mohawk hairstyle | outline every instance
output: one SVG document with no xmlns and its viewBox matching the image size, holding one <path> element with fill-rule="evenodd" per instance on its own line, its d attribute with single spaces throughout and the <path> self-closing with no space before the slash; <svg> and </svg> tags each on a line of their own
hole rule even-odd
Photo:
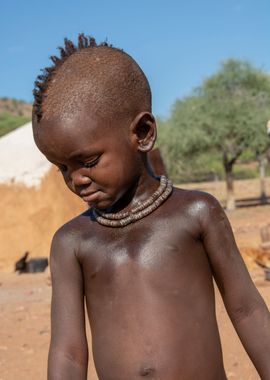
<svg viewBox="0 0 270 380">
<path fill-rule="evenodd" d="M 42 111 L 42 104 L 47 90 L 50 83 L 58 70 L 63 64 L 66 60 L 69 57 L 75 53 L 85 49 L 101 46 L 113 47 L 112 45 L 107 43 L 106 41 L 99 44 L 97 44 L 95 38 L 90 36 L 86 36 L 82 33 L 78 35 L 78 41 L 77 46 L 70 40 L 66 38 L 64 40 L 64 47 L 58 47 L 60 54 L 60 58 L 54 55 L 49 58 L 53 61 L 53 65 L 42 70 L 42 74 L 37 76 L 37 79 L 34 83 L 35 86 L 33 92 L 34 97 L 33 112 L 36 117 L 38 122 L 41 120 L 43 114 Z"/>
<path fill-rule="evenodd" d="M 68 39 L 64 38 L 64 47 L 59 47 L 60 57 L 54 56 L 50 57 L 53 63 L 52 67 L 46 67 L 38 77 L 35 83 L 33 111 L 33 121 L 38 123 L 45 119 L 49 119 L 54 117 L 64 119 L 74 115 L 85 107 L 97 116 L 116 117 L 133 118 L 138 113 L 144 111 L 151 112 L 151 90 L 147 78 L 134 59 L 122 50 L 109 45 L 107 41 L 97 44 L 95 38 L 82 34 L 78 35 L 77 45 Z"/>
</svg>

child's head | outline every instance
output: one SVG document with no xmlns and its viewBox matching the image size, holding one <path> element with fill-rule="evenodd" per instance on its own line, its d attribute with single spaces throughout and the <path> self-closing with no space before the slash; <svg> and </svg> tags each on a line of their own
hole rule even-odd
<svg viewBox="0 0 270 380">
<path fill-rule="evenodd" d="M 135 61 L 128 55 L 122 51 L 112 47 L 105 43 L 97 45 L 94 39 L 79 35 L 78 46 L 74 45 L 71 41 L 65 39 L 65 48 L 60 48 L 61 58 L 52 57 L 55 66 L 44 69 L 44 74 L 38 77 L 34 91 L 33 126 L 35 141 L 42 152 L 46 155 L 49 160 L 58 165 L 62 172 L 68 187 L 78 195 L 84 195 L 84 188 L 88 189 L 90 203 L 98 203 L 99 208 L 105 208 L 119 199 L 140 173 L 146 161 L 144 154 L 152 148 L 156 137 L 155 121 L 151 113 L 151 91 L 146 77 Z M 107 197 L 100 198 L 96 192 L 103 190 L 107 192 Z M 90 189 L 92 182 L 97 184 Z M 116 186 L 119 188 L 116 195 Z"/>
<path fill-rule="evenodd" d="M 61 58 L 51 56 L 54 66 L 43 69 L 43 75 L 38 76 L 34 93 L 34 122 L 39 122 L 43 119 L 59 118 L 66 119 L 85 108 L 91 112 L 105 117 L 116 115 L 133 118 L 141 111 L 151 112 L 151 91 L 146 77 L 136 62 L 126 53 L 105 43 L 97 45 L 94 39 L 79 35 L 78 46 L 74 45 L 71 41 L 65 39 L 65 48 L 60 48 Z"/>
</svg>

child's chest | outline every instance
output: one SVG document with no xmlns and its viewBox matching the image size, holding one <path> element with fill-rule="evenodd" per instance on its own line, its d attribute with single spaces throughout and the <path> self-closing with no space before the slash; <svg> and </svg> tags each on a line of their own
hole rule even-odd
<svg viewBox="0 0 270 380">
<path fill-rule="evenodd" d="M 91 292 L 99 292 L 117 291 L 128 288 L 140 289 L 144 292 L 148 288 L 166 294 L 179 294 L 194 277 L 196 283 L 199 277 L 209 278 L 209 266 L 202 242 L 194 236 L 183 222 L 174 223 L 173 219 L 154 221 L 149 218 L 142 223 L 138 223 L 121 229 L 103 229 L 103 233 L 97 234 L 89 239 L 85 238 L 81 246 L 80 257 L 87 289 Z"/>
</svg>

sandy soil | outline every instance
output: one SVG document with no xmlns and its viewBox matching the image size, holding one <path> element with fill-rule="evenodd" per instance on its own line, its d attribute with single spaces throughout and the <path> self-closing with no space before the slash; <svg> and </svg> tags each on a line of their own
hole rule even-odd
<svg viewBox="0 0 270 380">
<path fill-rule="evenodd" d="M 12 272 L 13 263 L 22 254 L 24 250 L 29 249 L 33 255 L 38 256 L 48 255 L 51 236 L 57 227 L 84 208 L 83 204 L 65 190 L 57 172 L 51 171 L 42 184 L 40 190 L 4 186 L 0 186 L 0 196 L 2 207 L 2 217 L 0 221 L 0 315 L 1 324 L 0 331 L 0 380 L 40 380 L 46 378 L 46 366 L 50 329 L 50 323 L 49 316 L 51 289 L 48 272 L 42 274 L 28 275 L 18 275 Z M 270 205 L 239 209 L 228 214 L 239 246 L 257 287 L 270 308 L 270 281 L 265 281 L 263 271 L 254 262 L 254 258 L 263 256 L 263 252 L 260 248 L 260 228 L 269 223 Z M 220 297 L 217 291 L 217 316 L 220 328 L 226 371 L 229 379 L 246 380 L 260 379 L 238 340 L 225 311 Z M 237 197 L 258 195 L 259 190 L 257 181 L 242 181 L 237 184 Z M 190 186 L 211 192 L 222 200 L 224 184 L 207 184 Z M 89 363 L 89 380 L 96 380 L 93 362 Z M 266 252 L 264 256 L 270 255 Z M 91 338 L 89 333 L 89 343 Z"/>
</svg>

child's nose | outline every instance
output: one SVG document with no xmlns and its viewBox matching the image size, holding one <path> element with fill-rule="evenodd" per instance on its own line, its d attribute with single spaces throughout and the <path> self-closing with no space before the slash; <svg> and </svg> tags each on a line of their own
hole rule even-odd
<svg viewBox="0 0 270 380">
<path fill-rule="evenodd" d="M 76 170 L 71 173 L 71 180 L 74 187 L 76 187 L 90 184 L 91 183 L 91 179 L 80 170 Z"/>
</svg>

